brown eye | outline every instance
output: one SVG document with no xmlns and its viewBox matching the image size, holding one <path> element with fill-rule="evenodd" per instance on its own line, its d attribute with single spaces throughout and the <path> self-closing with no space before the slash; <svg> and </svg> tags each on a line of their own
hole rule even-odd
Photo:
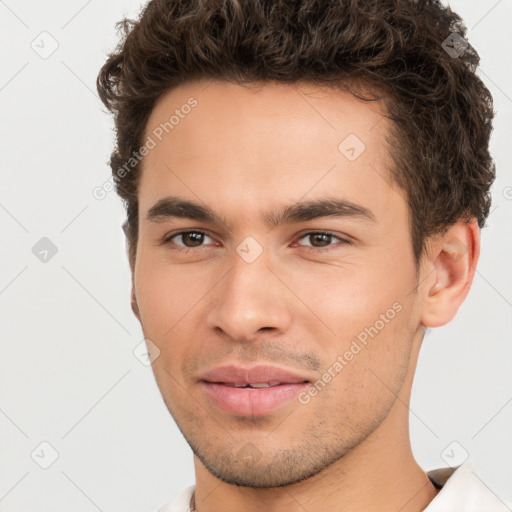
<svg viewBox="0 0 512 512">
<path fill-rule="evenodd" d="M 180 247 L 190 248 L 199 247 L 204 243 L 205 237 L 210 238 L 206 233 L 199 231 L 186 231 L 177 233 L 170 236 L 165 239 L 164 243 L 172 243 Z M 179 240 L 181 239 L 182 244 L 174 242 L 173 243 L 173 239 Z"/>
<path fill-rule="evenodd" d="M 324 232 L 311 232 L 303 235 L 300 240 L 304 239 L 308 239 L 312 244 L 306 244 L 306 247 L 322 249 L 323 248 L 327 248 L 332 245 L 332 239 L 335 239 L 342 243 L 349 243 L 349 242 L 340 238 L 333 234 Z"/>
<path fill-rule="evenodd" d="M 203 233 L 195 232 L 187 232 L 181 234 L 182 240 L 187 247 L 194 247 L 198 246 L 202 243 L 204 238 L 204 234 Z"/>
<path fill-rule="evenodd" d="M 315 233 L 308 235 L 311 242 L 312 240 L 312 245 L 315 246 L 318 242 L 320 245 L 320 247 L 323 247 L 329 244 L 329 243 L 333 237 L 324 233 Z"/>
</svg>

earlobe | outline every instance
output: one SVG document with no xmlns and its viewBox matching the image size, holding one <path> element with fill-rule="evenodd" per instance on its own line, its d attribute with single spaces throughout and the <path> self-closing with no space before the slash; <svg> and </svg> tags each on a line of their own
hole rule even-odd
<svg viewBox="0 0 512 512">
<path fill-rule="evenodd" d="M 468 222 L 459 222 L 450 227 L 433 245 L 428 258 L 426 267 L 424 307 L 423 306 L 422 322 L 425 327 L 438 327 L 449 323 L 455 316 L 466 297 L 472 284 L 480 249 L 480 235 L 476 218 Z"/>
</svg>

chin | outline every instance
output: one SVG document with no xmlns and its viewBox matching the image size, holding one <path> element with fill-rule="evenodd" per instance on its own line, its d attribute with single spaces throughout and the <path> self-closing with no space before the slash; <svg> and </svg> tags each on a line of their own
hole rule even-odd
<svg viewBox="0 0 512 512">
<path fill-rule="evenodd" d="M 242 487 L 257 488 L 271 488 L 288 486 L 310 478 L 317 474 L 343 456 L 349 450 L 343 450 L 342 454 L 335 454 L 331 451 L 312 450 L 313 447 L 296 448 L 287 450 L 280 450 L 274 454 L 264 454 L 254 445 L 249 442 L 233 453 L 227 453 L 221 448 L 215 453 L 210 455 L 191 446 L 195 454 L 210 473 L 218 479 L 228 484 Z"/>
</svg>

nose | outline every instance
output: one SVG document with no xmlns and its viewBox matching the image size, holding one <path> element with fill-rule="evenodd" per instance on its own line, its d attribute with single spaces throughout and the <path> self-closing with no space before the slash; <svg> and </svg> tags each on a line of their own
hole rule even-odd
<svg viewBox="0 0 512 512">
<path fill-rule="evenodd" d="M 291 295 L 284 284 L 276 275 L 276 271 L 269 268 L 269 262 L 265 252 L 254 261 L 249 263 L 235 253 L 233 256 L 230 269 L 215 288 L 216 292 L 213 302 L 213 306 L 207 316 L 207 324 L 210 329 L 221 331 L 232 340 L 238 342 L 251 341 L 258 337 L 258 332 L 271 330 L 281 334 L 289 329 L 292 317 L 288 301 Z"/>
</svg>

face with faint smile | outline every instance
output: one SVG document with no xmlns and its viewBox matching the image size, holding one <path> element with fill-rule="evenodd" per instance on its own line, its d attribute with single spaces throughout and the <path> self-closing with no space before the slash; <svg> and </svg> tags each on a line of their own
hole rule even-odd
<svg viewBox="0 0 512 512">
<path fill-rule="evenodd" d="M 390 126 L 376 104 L 366 103 L 347 93 L 306 84 L 296 85 L 262 83 L 245 87 L 229 83 L 199 81 L 175 88 L 160 99 L 147 122 L 147 137 L 193 97 L 198 103 L 168 129 L 144 158 L 139 188 L 139 233 L 133 277 L 134 292 L 145 337 L 157 346 L 161 353 L 153 363 L 154 375 L 169 411 L 203 466 L 225 482 L 254 487 L 284 485 L 305 479 L 367 445 L 393 447 L 396 425 L 403 423 L 408 411 L 399 407 L 397 396 L 407 392 L 422 334 L 422 291 L 416 274 L 405 194 L 391 183 L 385 137 Z"/>
</svg>

